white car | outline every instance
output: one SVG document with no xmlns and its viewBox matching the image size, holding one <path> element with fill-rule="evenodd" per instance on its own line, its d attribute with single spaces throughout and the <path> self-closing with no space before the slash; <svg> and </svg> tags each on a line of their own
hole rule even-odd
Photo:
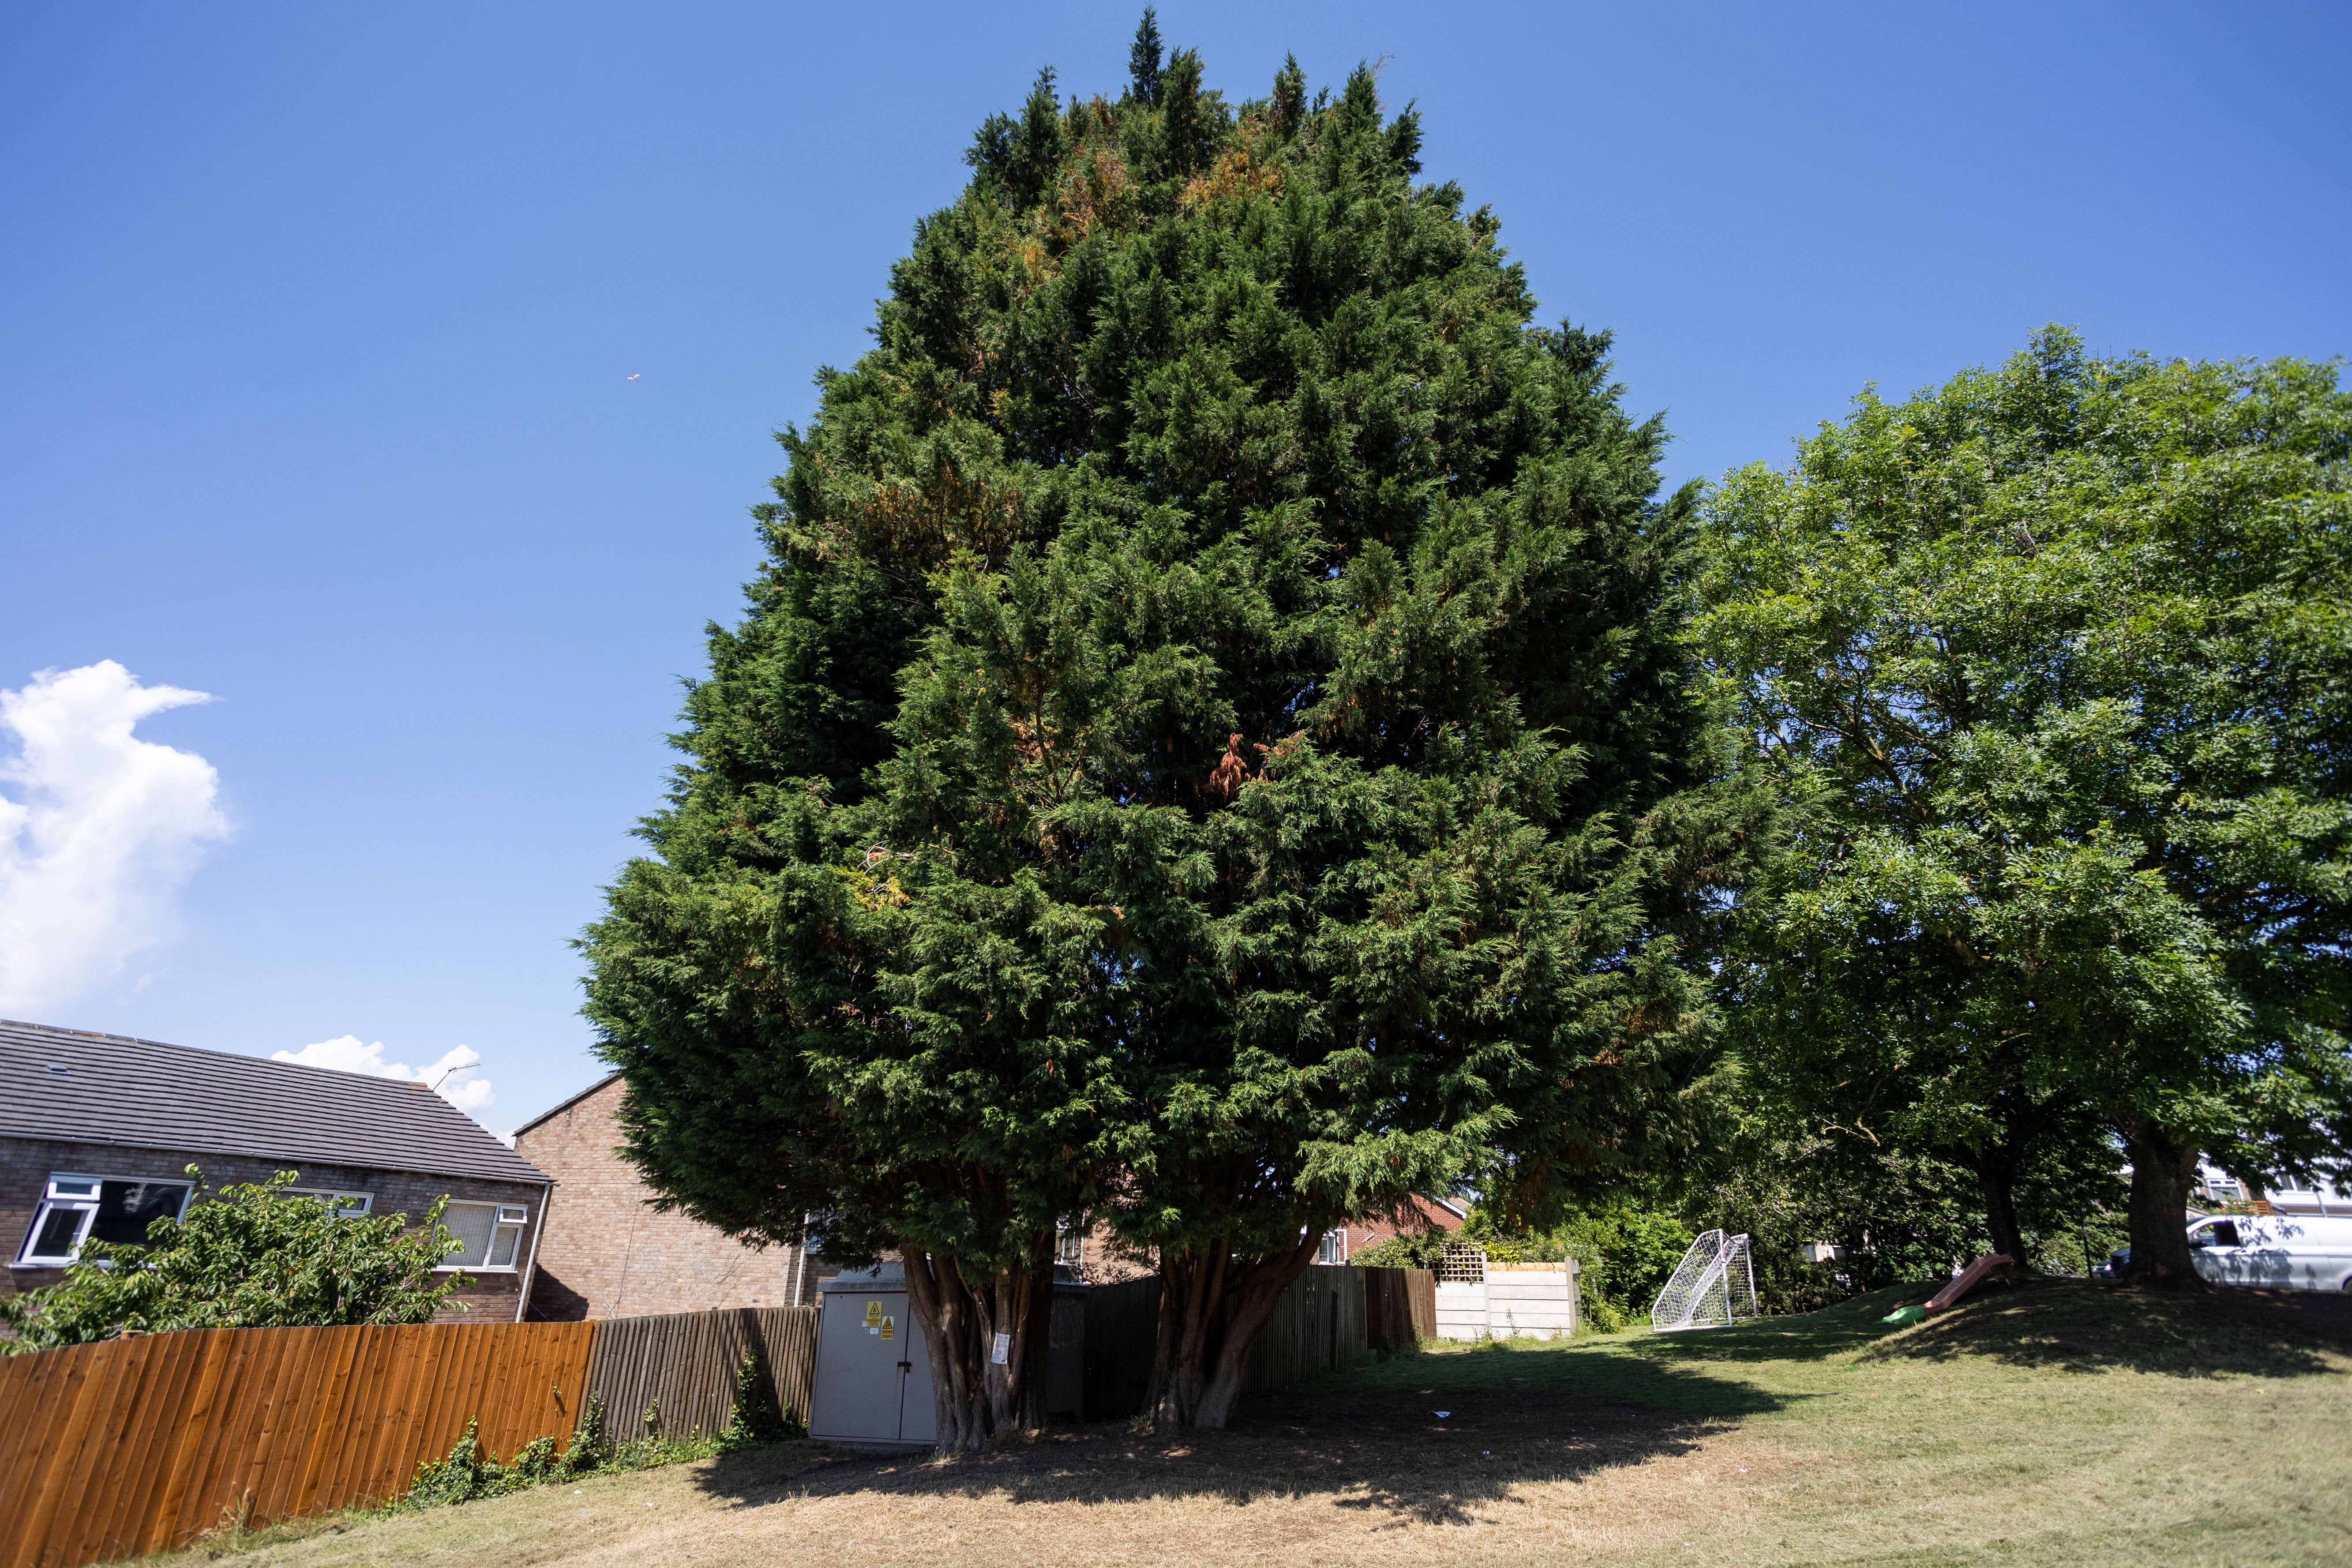
<svg viewBox="0 0 2352 1568">
<path fill-rule="evenodd" d="M 2220 1215 L 2198 1220 L 2187 1233 L 2194 1264 L 2201 1277 L 2213 1283 L 2288 1289 L 2352 1291 L 2352 1217 L 2273 1215 Z"/>
</svg>

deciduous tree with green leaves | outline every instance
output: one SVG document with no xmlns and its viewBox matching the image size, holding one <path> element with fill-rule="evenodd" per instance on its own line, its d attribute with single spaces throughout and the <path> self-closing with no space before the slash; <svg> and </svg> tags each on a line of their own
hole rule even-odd
<svg viewBox="0 0 2352 1568">
<path fill-rule="evenodd" d="M 473 1283 L 464 1275 L 435 1273 L 463 1244 L 441 1224 L 446 1199 L 437 1202 L 418 1226 L 401 1215 L 346 1216 L 317 1197 L 290 1192 L 299 1173 L 284 1171 L 259 1184 L 231 1185 L 207 1195 L 197 1166 L 186 1170 L 197 1182 L 184 1217 L 155 1219 L 143 1244 L 86 1242 L 61 1282 L 0 1300 L 0 1321 L 15 1335 L 0 1348 L 19 1352 L 86 1342 L 129 1332 L 156 1333 L 183 1329 L 404 1324 L 427 1322 L 454 1291 Z"/>
<path fill-rule="evenodd" d="M 1690 692 L 1677 616 L 1691 503 L 1659 497 L 1660 425 L 1629 418 L 1607 376 L 1607 334 L 1538 326 L 1523 275 L 1455 185 L 1420 182 L 1418 116 L 1384 111 L 1370 70 L 1312 99 L 1294 61 L 1259 100 L 1227 102 L 1145 15 L 1125 92 L 1063 101 L 1045 72 L 1021 112 L 982 126 L 963 195 L 919 225 L 858 364 L 820 375 L 823 401 L 761 519 L 771 556 L 741 626 L 711 633 L 712 672 L 688 697 L 688 765 L 589 939 L 592 1013 L 626 1079 L 631 1152 L 670 1200 L 737 1233 L 789 1240 L 814 1210 L 835 1235 L 908 1259 L 950 1446 L 975 1441 L 1020 1412 L 958 1403 L 1043 1352 L 1034 1337 L 992 1368 L 978 1324 L 1018 1334 L 1058 1215 L 1090 1210 L 1157 1260 L 1164 1283 L 1152 1405 L 1165 1426 L 1223 1425 L 1259 1328 L 1328 1226 L 1477 1176 L 1498 1205 L 1537 1214 L 1567 1179 L 1634 1160 L 1674 1114 L 1699 1005 L 1678 933 L 1738 837 L 1707 773 L 1708 717 Z"/>
<path fill-rule="evenodd" d="M 2352 405 L 2328 364 L 2100 360 L 2054 328 L 2012 361 L 1895 404 L 1865 394 L 1848 420 L 1803 443 L 1794 468 L 1731 474 L 1710 504 L 1699 643 L 1731 698 L 1753 762 L 1787 805 L 1785 850 L 1743 903 L 1746 941 L 1724 973 L 1758 1084 L 1832 1135 L 1935 1154 L 1977 1173 L 1997 1246 L 2016 1246 L 2011 1184 L 2034 1160 L 2128 1157 L 2134 1278 L 2193 1283 L 2183 1211 L 2200 1151 L 2247 1177 L 2307 1173 L 2342 1160 L 2352 1126 L 2346 940 L 2352 913 Z"/>
</svg>

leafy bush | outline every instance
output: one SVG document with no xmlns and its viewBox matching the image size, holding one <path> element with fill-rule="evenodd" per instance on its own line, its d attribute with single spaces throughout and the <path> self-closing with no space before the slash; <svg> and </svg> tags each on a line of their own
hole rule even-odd
<svg viewBox="0 0 2352 1568">
<path fill-rule="evenodd" d="M 413 1509 L 450 1505 L 508 1493 L 552 1480 L 568 1479 L 596 1465 L 586 1423 L 565 1451 L 559 1455 L 553 1436 L 542 1436 L 525 1447 L 510 1464 L 502 1465 L 483 1451 L 478 1440 L 477 1421 L 469 1417 L 464 1435 L 443 1460 L 422 1462 L 405 1495 L 394 1506 Z M 590 1419 L 601 1425 L 601 1399 L 592 1398 Z"/>
<path fill-rule="evenodd" d="M 1434 1268 L 1450 1237 L 1445 1232 L 1395 1236 L 1352 1255 L 1349 1261 L 1355 1267 Z"/>
<path fill-rule="evenodd" d="M 1604 1333 L 1619 1333 L 1634 1320 L 1604 1296 L 1595 1293 L 1580 1298 L 1579 1317 L 1580 1329 Z"/>
<path fill-rule="evenodd" d="M 803 1436 L 806 1431 L 790 1408 L 778 1409 L 756 1355 L 747 1351 L 739 1363 L 730 1422 L 721 1440 L 732 1448 Z"/>
<path fill-rule="evenodd" d="M 409 1227 L 405 1215 L 347 1216 L 290 1191 L 298 1173 L 282 1171 L 260 1184 L 232 1184 L 207 1200 L 199 1167 L 189 1165 L 196 1187 L 184 1218 L 159 1217 L 149 1228 L 145 1246 L 88 1241 L 60 1283 L 0 1300 L 0 1321 L 16 1337 L 0 1341 L 0 1351 L 17 1352 L 89 1342 L 129 1331 L 152 1333 L 194 1328 L 407 1324 L 428 1321 L 454 1291 L 474 1282 L 460 1273 L 436 1277 L 435 1270 L 463 1244 L 440 1224 L 446 1200 L 436 1203 L 420 1226 Z"/>
</svg>

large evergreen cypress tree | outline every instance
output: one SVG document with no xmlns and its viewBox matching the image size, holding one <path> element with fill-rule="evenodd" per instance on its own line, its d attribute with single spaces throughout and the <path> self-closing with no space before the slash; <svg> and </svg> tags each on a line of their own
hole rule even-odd
<svg viewBox="0 0 2352 1568">
<path fill-rule="evenodd" d="M 1158 1258 L 1165 1283 L 1154 1408 L 1164 1425 L 1222 1425 L 1265 1315 L 1330 1226 L 1475 1177 L 1497 1205 L 1538 1207 L 1566 1175 L 1606 1169 L 1639 1149 L 1693 1032 L 1673 934 L 1715 852 L 1671 595 L 1689 506 L 1657 500 L 1660 425 L 1629 419 L 1606 375 L 1607 334 L 1537 328 L 1524 279 L 1453 184 L 1419 184 L 1417 115 L 1384 116 L 1369 70 L 1311 102 L 1294 60 L 1266 100 L 1229 106 L 1145 16 L 1126 94 L 1063 103 L 1044 72 L 1021 112 L 982 126 L 963 196 L 921 223 L 857 366 L 822 374 L 823 402 L 761 518 L 771 553 L 741 626 L 711 632 L 712 675 L 692 690 L 677 790 L 591 934 L 591 1012 L 628 1079 L 632 1150 L 656 1183 L 692 1212 L 745 1234 L 784 1237 L 818 1209 L 838 1237 L 909 1257 L 950 1443 L 1022 1416 L 1024 1352 L 988 1368 L 984 1331 L 1034 1323 L 1055 1215 L 1091 1208 Z"/>
</svg>

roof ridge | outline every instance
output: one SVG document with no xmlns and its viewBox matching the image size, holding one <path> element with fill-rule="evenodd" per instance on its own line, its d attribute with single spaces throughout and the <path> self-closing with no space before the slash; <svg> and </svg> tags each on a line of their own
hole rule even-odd
<svg viewBox="0 0 2352 1568">
<path fill-rule="evenodd" d="M 485 1125 L 427 1082 L 23 1020 L 0 1020 L 0 1057 L 15 1090 L 0 1105 L 0 1136 L 271 1158 L 542 1184 L 549 1178 Z M 55 1075 L 38 1070 L 45 1057 Z"/>
<path fill-rule="evenodd" d="M 620 1069 L 614 1069 L 581 1090 L 561 1101 L 537 1117 L 516 1127 L 512 1135 L 518 1138 L 595 1093 L 624 1076 Z"/>
<path fill-rule="evenodd" d="M 173 1043 L 91 1030 L 86 1030 L 25 1020 L 0 1018 L 0 1027 L 16 1027 L 76 1037 L 116 1041 L 189 1050 L 203 1050 L 206 1048 L 177 1045 Z M 232 1053 L 210 1052 L 216 1055 Z"/>
<path fill-rule="evenodd" d="M 0 1018 L 0 1028 L 16 1027 L 71 1037 L 141 1045 L 172 1051 L 194 1053 L 241 1062 L 259 1063 L 270 1068 L 333 1074 L 347 1079 L 427 1087 L 424 1079 L 396 1079 L 387 1076 L 284 1059 L 275 1055 L 258 1056 L 249 1052 L 213 1048 L 32 1022 Z"/>
</svg>

